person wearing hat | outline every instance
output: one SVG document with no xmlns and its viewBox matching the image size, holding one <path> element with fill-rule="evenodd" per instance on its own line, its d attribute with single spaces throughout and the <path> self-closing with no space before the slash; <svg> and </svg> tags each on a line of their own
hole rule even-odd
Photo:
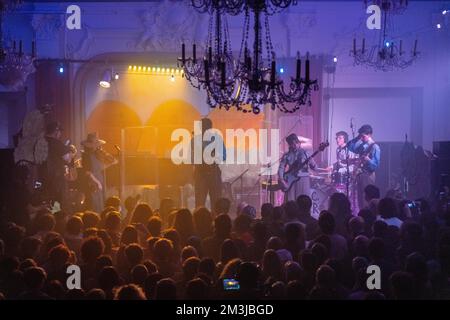
<svg viewBox="0 0 450 320">
<path fill-rule="evenodd" d="M 47 143 L 47 155 L 46 160 L 43 164 L 44 171 L 43 184 L 44 184 L 47 196 L 52 201 L 57 201 L 63 204 L 66 188 L 67 186 L 65 177 L 66 165 L 70 160 L 70 147 L 61 141 L 62 129 L 59 123 L 53 120 L 46 125 L 46 131 L 45 139 Z"/>
<path fill-rule="evenodd" d="M 313 159 L 310 160 L 308 164 L 299 170 L 299 172 L 292 172 L 299 178 L 290 186 L 285 179 L 285 172 L 296 165 L 304 162 L 308 157 L 307 152 L 302 148 L 301 144 L 302 144 L 297 135 L 293 133 L 286 137 L 286 141 L 290 149 L 281 157 L 278 173 L 278 177 L 279 183 L 285 192 L 285 201 L 296 201 L 297 197 L 303 194 L 308 195 L 310 194 L 310 180 L 308 170 L 308 168 L 315 170 L 317 167 Z"/>
<path fill-rule="evenodd" d="M 380 164 L 380 153 L 381 155 L 380 146 L 373 140 L 373 129 L 370 125 L 366 124 L 359 128 L 357 137 L 347 143 L 348 150 L 354 153 L 358 156 L 359 163 L 355 165 L 354 175 L 356 175 L 357 196 L 358 200 L 359 208 L 364 208 L 366 205 L 364 197 L 364 188 L 370 184 L 375 185 L 375 173 Z"/>
<path fill-rule="evenodd" d="M 104 203 L 104 194 L 105 178 L 104 174 L 105 164 L 102 155 L 107 154 L 101 149 L 107 142 L 98 138 L 98 133 L 89 133 L 86 139 L 80 143 L 83 147 L 82 158 L 82 166 L 85 176 L 86 181 L 84 184 L 84 191 L 85 195 L 86 209 L 90 209 L 100 213 L 103 209 Z"/>
</svg>

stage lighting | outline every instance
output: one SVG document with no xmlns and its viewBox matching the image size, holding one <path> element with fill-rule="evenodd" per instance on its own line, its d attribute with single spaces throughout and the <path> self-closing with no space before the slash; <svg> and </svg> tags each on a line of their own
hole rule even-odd
<svg viewBox="0 0 450 320">
<path fill-rule="evenodd" d="M 64 72 L 64 67 L 62 66 L 60 66 L 58 71 L 59 71 L 60 74 L 63 74 Z"/>
<path fill-rule="evenodd" d="M 282 67 L 280 68 L 279 69 L 279 73 L 282 74 L 284 73 L 284 68 Z"/>
<path fill-rule="evenodd" d="M 120 77 L 118 73 L 115 73 L 114 78 L 115 80 L 119 80 Z"/>
<path fill-rule="evenodd" d="M 437 29 L 441 29 L 441 25 L 439 22 L 436 26 Z"/>
<path fill-rule="evenodd" d="M 100 81 L 99 80 L 99 85 L 103 88 L 110 88 L 113 79 L 112 78 L 112 74 L 111 70 L 106 70 L 103 75 Z"/>
<path fill-rule="evenodd" d="M 338 59 L 335 55 L 333 58 L 333 62 L 336 63 L 337 63 Z"/>
<path fill-rule="evenodd" d="M 388 49 L 389 48 L 391 44 L 388 40 L 387 42 L 386 40 L 385 45 Z"/>
<path fill-rule="evenodd" d="M 442 15 L 447 15 L 445 14 L 449 13 L 449 10 L 443 10 L 442 13 Z"/>
</svg>

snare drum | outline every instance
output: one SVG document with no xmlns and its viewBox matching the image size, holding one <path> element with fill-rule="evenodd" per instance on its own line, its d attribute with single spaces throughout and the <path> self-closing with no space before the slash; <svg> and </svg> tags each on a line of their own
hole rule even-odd
<svg viewBox="0 0 450 320">
<path fill-rule="evenodd" d="M 346 185 L 346 184 L 348 180 L 348 175 L 347 173 L 335 172 L 332 175 L 332 183 L 335 185 L 342 185 L 340 184 Z"/>
</svg>

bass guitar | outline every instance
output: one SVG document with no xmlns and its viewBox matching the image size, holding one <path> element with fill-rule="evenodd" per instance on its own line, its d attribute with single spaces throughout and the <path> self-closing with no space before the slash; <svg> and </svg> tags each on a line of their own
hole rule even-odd
<svg viewBox="0 0 450 320">
<path fill-rule="evenodd" d="M 320 152 L 324 151 L 329 145 L 329 142 L 322 142 L 317 150 L 303 161 L 297 160 L 291 165 L 290 165 L 288 170 L 283 174 L 284 181 L 286 182 L 286 185 L 280 184 L 281 190 L 286 193 L 290 190 L 293 185 L 303 177 L 299 176 L 300 172 L 309 162 L 313 158 Z"/>
</svg>

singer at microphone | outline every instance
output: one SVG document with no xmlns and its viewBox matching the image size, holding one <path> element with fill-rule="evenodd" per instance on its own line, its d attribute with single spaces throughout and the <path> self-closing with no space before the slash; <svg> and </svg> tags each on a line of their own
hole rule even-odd
<svg viewBox="0 0 450 320">
<path fill-rule="evenodd" d="M 359 162 L 357 166 L 356 178 L 359 208 L 364 208 L 366 205 L 364 198 L 364 188 L 370 184 L 375 185 L 375 173 L 380 164 L 380 157 L 381 151 L 379 145 L 374 142 L 373 135 L 373 130 L 371 126 L 365 123 L 358 131 L 358 137 L 351 140 L 348 144 L 349 151 L 353 152 L 359 156 Z"/>
</svg>

